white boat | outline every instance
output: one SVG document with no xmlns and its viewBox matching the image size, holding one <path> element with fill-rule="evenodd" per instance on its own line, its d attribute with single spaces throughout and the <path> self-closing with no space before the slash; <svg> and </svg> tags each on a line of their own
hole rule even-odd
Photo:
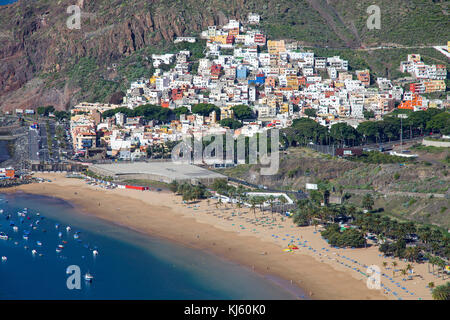
<svg viewBox="0 0 450 320">
<path fill-rule="evenodd" d="M 42 242 L 41 241 L 37 241 L 36 243 L 38 246 L 42 246 Z"/>
<path fill-rule="evenodd" d="M 37 251 L 33 249 L 32 252 L 33 256 L 34 255 L 38 252 Z"/>
<path fill-rule="evenodd" d="M 4 210 L 2 209 L 0 209 L 0 214 L 3 214 Z"/>
<path fill-rule="evenodd" d="M 59 253 L 63 252 L 62 251 L 62 249 L 60 248 L 56 248 L 56 252 Z"/>
<path fill-rule="evenodd" d="M 66 229 L 67 232 L 71 231 L 71 227 L 69 226 L 67 226 Z"/>
<path fill-rule="evenodd" d="M 91 282 L 93 282 L 91 281 L 95 278 L 89 273 L 86 273 L 84 277 L 86 281 Z"/>
<path fill-rule="evenodd" d="M 6 256 L 2 256 L 1 260 L 3 261 L 7 261 L 7 257 Z"/>
<path fill-rule="evenodd" d="M 62 232 L 59 232 L 58 234 L 58 238 L 59 236 L 61 239 L 62 235 Z"/>
<path fill-rule="evenodd" d="M 26 240 L 28 240 L 29 236 L 28 238 L 28 235 L 23 235 L 23 239 Z"/>
<path fill-rule="evenodd" d="M 93 255 L 96 256 L 100 253 L 96 250 L 93 250 Z"/>
<path fill-rule="evenodd" d="M 79 237 L 79 235 L 78 234 L 74 234 L 74 239 L 78 239 Z"/>
<path fill-rule="evenodd" d="M 4 234 L 6 233 L 0 232 L 0 240 L 8 240 L 9 239 L 8 235 Z"/>
<path fill-rule="evenodd" d="M 14 226 L 13 229 L 14 232 L 18 232 L 18 227 L 16 226 Z"/>
</svg>

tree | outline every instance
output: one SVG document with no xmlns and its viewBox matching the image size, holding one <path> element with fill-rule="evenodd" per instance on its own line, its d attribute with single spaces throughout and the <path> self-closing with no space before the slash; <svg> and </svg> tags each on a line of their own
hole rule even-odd
<svg viewBox="0 0 450 320">
<path fill-rule="evenodd" d="M 256 211 L 257 199 L 255 197 L 251 197 L 253 198 L 250 198 L 251 210 L 252 208 L 254 215 L 256 221 Z"/>
<path fill-rule="evenodd" d="M 362 203 L 362 207 L 368 210 L 372 210 L 374 203 L 374 202 L 373 198 L 371 194 L 366 194 L 363 198 Z"/>
<path fill-rule="evenodd" d="M 47 116 L 55 111 L 55 108 L 52 106 L 47 106 L 45 107 L 38 107 L 37 109 L 37 113 L 42 116 Z"/>
<path fill-rule="evenodd" d="M 376 139 L 379 137 L 380 133 L 380 129 L 378 121 L 367 121 L 360 123 L 357 128 L 357 132 L 367 140 L 374 141 L 376 142 Z"/>
<path fill-rule="evenodd" d="M 432 296 L 434 300 L 450 300 L 450 282 L 448 282 L 444 285 L 441 285 L 434 288 L 432 292 Z"/>
<path fill-rule="evenodd" d="M 395 267 L 397 266 L 397 262 L 395 261 L 392 262 L 393 270 L 393 277 L 395 277 L 395 271 L 396 271 Z"/>
<path fill-rule="evenodd" d="M 374 111 L 370 110 L 364 110 L 363 113 L 364 118 L 367 120 L 375 118 L 375 114 Z"/>
<path fill-rule="evenodd" d="M 176 193 L 178 189 L 179 185 L 177 181 L 175 180 L 174 180 L 170 183 L 169 188 L 173 193 Z"/>
<path fill-rule="evenodd" d="M 243 125 L 240 121 L 230 118 L 226 118 L 224 119 L 223 119 L 219 122 L 222 127 L 227 127 L 233 130 L 235 130 L 242 127 Z"/>
<path fill-rule="evenodd" d="M 345 123 L 341 122 L 332 125 L 330 131 L 330 135 L 334 140 L 338 141 L 343 144 L 348 144 L 349 141 L 352 141 L 354 145 L 358 137 L 358 133 L 356 129 L 355 129 L 351 126 Z"/>
<path fill-rule="evenodd" d="M 193 105 L 191 109 L 192 113 L 198 114 L 204 116 L 209 116 L 212 111 L 216 111 L 217 114 L 220 114 L 220 108 L 219 108 L 213 104 L 199 103 L 200 104 Z"/>
<path fill-rule="evenodd" d="M 185 114 L 189 114 L 189 112 L 190 112 L 188 108 L 183 106 L 183 107 L 176 108 L 174 111 L 174 112 L 176 116 L 178 120 L 180 116 L 180 115 Z"/>
<path fill-rule="evenodd" d="M 304 110 L 304 114 L 309 117 L 311 118 L 315 118 L 317 114 L 317 111 L 316 110 L 311 108 L 308 108 Z"/>
<path fill-rule="evenodd" d="M 432 117 L 430 121 L 427 122 L 426 127 L 428 129 L 434 131 L 439 131 L 441 134 L 445 135 L 450 134 L 450 113 L 448 112 L 442 112 Z"/>
<path fill-rule="evenodd" d="M 322 143 L 326 142 L 328 137 L 329 137 L 328 130 L 326 127 L 319 124 L 315 121 L 311 119 L 307 118 L 294 119 L 292 126 L 287 128 L 282 131 L 284 138 L 287 142 L 288 146 L 305 145 L 309 143 L 310 141 L 318 143 Z"/>
<path fill-rule="evenodd" d="M 249 106 L 245 105 L 236 105 L 231 108 L 232 111 L 233 109 L 234 115 L 238 120 L 252 119 L 254 118 L 254 114 L 252 110 Z"/>
</svg>

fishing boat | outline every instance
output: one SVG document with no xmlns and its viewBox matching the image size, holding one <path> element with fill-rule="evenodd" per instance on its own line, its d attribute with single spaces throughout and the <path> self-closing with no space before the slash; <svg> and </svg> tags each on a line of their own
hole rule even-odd
<svg viewBox="0 0 450 320">
<path fill-rule="evenodd" d="M 8 235 L 3 232 L 0 232 L 0 240 L 8 240 L 9 239 Z"/>
<path fill-rule="evenodd" d="M 93 282 L 91 281 L 95 278 L 89 273 L 90 272 L 86 273 L 84 277 L 86 281 L 91 282 Z"/>
</svg>

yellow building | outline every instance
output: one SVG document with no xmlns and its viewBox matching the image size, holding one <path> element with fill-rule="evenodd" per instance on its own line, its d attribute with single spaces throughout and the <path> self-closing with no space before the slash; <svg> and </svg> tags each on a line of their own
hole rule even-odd
<svg viewBox="0 0 450 320">
<path fill-rule="evenodd" d="M 298 77 L 295 75 L 288 75 L 287 77 L 286 75 L 287 87 L 295 88 L 293 89 L 298 90 L 299 85 L 298 84 Z"/>
<path fill-rule="evenodd" d="M 288 113 L 289 111 L 289 104 L 287 103 L 282 103 L 280 107 L 280 113 Z"/>
<path fill-rule="evenodd" d="M 424 82 L 425 88 L 425 92 L 428 93 L 434 92 L 445 91 L 446 89 L 446 85 L 444 80 L 432 80 Z"/>
<path fill-rule="evenodd" d="M 276 41 L 272 40 L 268 40 L 267 43 L 268 50 L 269 54 L 277 54 L 277 55 L 281 52 L 285 52 L 286 50 L 285 44 L 284 40 Z"/>
<path fill-rule="evenodd" d="M 231 108 L 233 107 L 231 106 L 220 107 L 221 112 L 220 117 L 221 119 L 230 118 L 234 118 L 234 112 Z"/>
<path fill-rule="evenodd" d="M 226 44 L 227 39 L 227 35 L 217 35 L 213 37 L 210 37 L 210 40 L 213 42 L 217 42 L 222 44 Z"/>
</svg>

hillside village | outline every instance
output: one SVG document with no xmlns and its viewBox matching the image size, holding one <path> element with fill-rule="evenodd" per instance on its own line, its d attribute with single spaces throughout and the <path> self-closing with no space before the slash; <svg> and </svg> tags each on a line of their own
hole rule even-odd
<svg viewBox="0 0 450 320">
<path fill-rule="evenodd" d="M 424 65 L 419 54 L 409 54 L 399 67 L 404 72 L 409 72 L 416 80 L 407 91 L 385 78 L 372 79 L 369 70 L 352 70 L 347 61 L 337 56 L 327 58 L 315 56 L 314 52 L 304 50 L 295 42 L 267 40 L 266 35 L 258 29 L 260 18 L 255 14 L 250 14 L 245 22 L 230 20 L 225 26 L 211 26 L 200 35 L 206 42 L 204 57 L 195 62 L 189 50 L 182 50 L 175 54 L 152 55 L 152 61 L 156 70 L 150 79 L 140 79 L 131 83 L 121 105 L 82 103 L 71 109 L 71 133 L 74 148 L 81 156 L 87 149 L 106 145 L 110 156 L 135 160 L 146 156 L 147 146 L 161 145 L 169 141 L 177 141 L 188 135 L 198 136 L 224 133 L 227 128 L 233 129 L 235 136 L 241 135 L 250 136 L 271 128 L 285 128 L 291 126 L 293 120 L 307 116 L 314 118 L 319 124 L 329 127 L 336 123 L 344 122 L 355 128 L 366 119 L 380 119 L 396 108 L 414 111 L 448 107 L 448 100 L 428 99 L 422 93 L 445 92 L 447 72 L 445 65 Z M 174 42 L 194 43 L 199 40 L 194 37 L 179 37 Z"/>
</svg>

